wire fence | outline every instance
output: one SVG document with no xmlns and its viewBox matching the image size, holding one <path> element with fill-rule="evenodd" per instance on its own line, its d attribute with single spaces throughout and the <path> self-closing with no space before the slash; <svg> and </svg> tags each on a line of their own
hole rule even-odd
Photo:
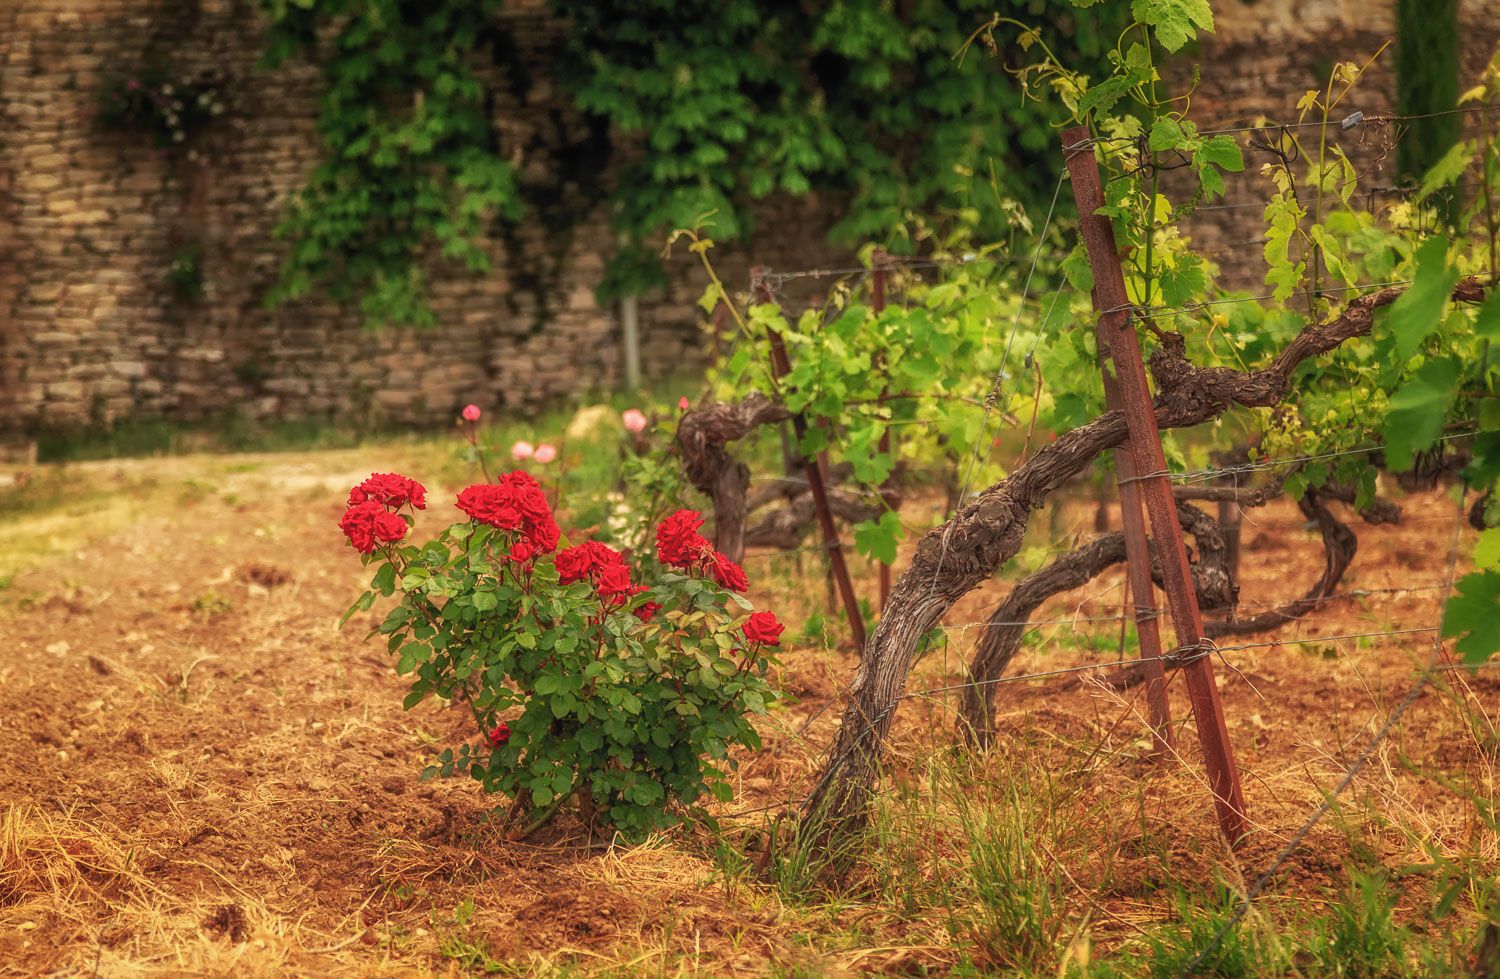
<svg viewBox="0 0 1500 979">
<path fill-rule="evenodd" d="M 1226 655 L 1265 649 L 1375 641 L 1409 642 L 1429 636 L 1434 646 L 1429 664 L 1414 675 L 1409 690 L 1308 816 L 1243 894 L 1237 910 L 1180 975 L 1185 979 L 1211 957 L 1318 823 L 1330 812 L 1438 674 L 1452 671 L 1500 668 L 1500 660 L 1471 664 L 1444 661 L 1441 617 L 1435 624 L 1288 636 L 1220 644 L 1208 639 L 1173 648 L 1157 656 L 1120 658 L 985 678 L 965 677 L 894 694 L 873 716 L 849 714 L 852 680 L 809 715 L 775 752 L 802 742 L 814 723 L 837 705 L 846 707 L 841 735 L 818 753 L 818 779 L 809 792 L 791 799 L 729 813 L 725 818 L 739 818 L 807 803 L 818 794 L 901 703 L 915 699 L 940 701 L 944 696 L 993 686 L 1134 669 L 1155 662 L 1174 676 L 1195 663 L 1212 657 L 1237 674 L 1243 664 Z M 1065 283 L 1031 301 L 1032 284 L 1042 262 L 1063 263 L 1067 255 L 1043 254 L 1067 171 L 1060 176 L 1031 255 L 1005 254 L 886 258 L 887 268 L 911 273 L 980 263 L 1027 268 L 1001 358 L 982 404 L 983 413 L 973 451 L 961 453 L 957 469 L 940 474 L 959 483 L 957 505 L 968 501 L 979 462 L 991 447 L 989 428 L 997 409 L 1004 418 L 1007 386 L 1022 376 L 1009 368 L 1024 317 L 1040 314 L 1021 363 L 1030 370 L 1055 309 L 1069 288 Z M 1097 315 L 1125 311 L 1141 319 L 1198 315 L 1238 304 L 1319 300 L 1411 285 L 1414 279 L 1386 279 L 1296 289 L 1290 296 L 1271 294 L 1239 295 L 1177 304 L 1127 303 L 1095 311 Z M 1381 452 L 1387 446 L 1378 442 L 1318 452 L 1252 459 L 1240 464 L 1138 474 L 1118 483 L 1164 478 L 1178 485 L 1245 479 Z M 1240 601 L 1233 612 L 1307 604 L 1320 609 L 1335 601 L 1436 592 L 1440 610 L 1454 589 L 1466 496 L 1460 492 L 1452 519 L 1452 536 L 1444 579 L 1390 587 L 1349 588 L 1320 595 L 1301 594 L 1284 599 Z M 1003 628 L 1120 626 L 1162 616 L 1165 610 L 1153 604 L 1119 604 L 1116 614 L 1087 614 L 1083 603 L 1073 615 L 1009 620 L 992 619 L 939 625 L 945 634 Z M 1446 112 L 1402 116 L 1354 112 L 1339 120 L 1226 127 L 1199 131 L 1202 137 L 1334 127 L 1344 132 L 1374 126 L 1395 126 L 1421 118 L 1482 111 L 1474 107 Z M 1260 338 L 1299 333 L 1305 326 L 1215 328 L 1206 335 L 1189 337 L 1187 343 L 1248 343 Z M 1392 198 L 1410 201 L 1427 195 L 1416 187 L 1366 186 L 1350 199 L 1370 211 Z M 771 274 L 775 283 L 869 276 L 873 270 L 864 266 L 801 270 Z M 1233 199 L 1193 207 L 1196 214 L 1266 208 L 1268 200 Z M 1200 251 L 1226 253 L 1268 244 L 1264 236 L 1213 243 Z M 751 555 L 767 559 L 833 549 L 833 542 Z M 949 521 L 928 592 L 935 590 L 948 554 L 952 525 Z M 1475 435 L 1476 428 L 1444 433 L 1436 442 L 1442 447 Z M 1402 516 L 1396 523 L 1437 522 L 1448 516 Z M 1442 191 L 1449 194 L 1474 190 L 1479 183 L 1458 183 Z M 829 304 L 812 300 L 800 310 L 828 310 Z M 1115 137 L 1095 137 L 1090 144 L 1117 142 Z M 1315 621 L 1300 613 L 1286 623 Z"/>
</svg>

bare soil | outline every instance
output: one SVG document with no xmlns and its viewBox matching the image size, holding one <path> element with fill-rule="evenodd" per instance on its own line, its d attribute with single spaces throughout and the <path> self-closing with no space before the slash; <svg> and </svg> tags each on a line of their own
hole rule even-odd
<svg viewBox="0 0 1500 979">
<path fill-rule="evenodd" d="M 912 937 L 899 915 L 852 910 L 820 915 L 784 903 L 769 884 L 726 889 L 705 830 L 684 830 L 632 849 L 589 838 L 569 815 L 526 843 L 506 843 L 485 821 L 492 804 L 466 779 L 418 783 L 418 773 L 440 749 L 478 736 L 464 711 L 428 704 L 402 712 L 404 686 L 380 644 L 362 642 L 374 612 L 334 627 L 368 577 L 335 528 L 349 486 L 369 472 L 412 465 L 407 455 L 365 452 L 160 460 L 0 472 L 17 501 L 41 480 L 60 502 L 0 516 L 0 552 L 15 556 L 0 601 L 6 653 L 0 677 L 0 975 L 452 975 L 491 962 L 522 973 L 560 962 L 629 970 L 676 955 L 710 975 L 763 974 L 772 963 L 832 974 L 947 967 L 953 948 Z M 967 760 L 976 776 L 1003 782 L 1025 765 L 1068 779 L 1082 805 L 1077 843 L 1058 855 L 1104 946 L 1170 914 L 1163 875 L 1189 882 L 1252 877 L 1315 807 L 1434 654 L 1433 631 L 1299 644 L 1292 640 L 1432 627 L 1439 619 L 1455 506 L 1437 491 L 1404 498 L 1405 520 L 1393 527 L 1354 524 L 1361 546 L 1345 587 L 1373 593 L 1337 600 L 1279 633 L 1220 644 L 1283 642 L 1226 651 L 1216 668 L 1256 835 L 1233 855 L 1218 843 L 1190 719 L 1182 720 L 1180 763 L 1151 764 L 1138 693 L 1110 691 L 1083 674 L 1004 683 L 998 693 L 1001 741 L 988 758 Z M 1424 861 L 1414 839 L 1497 852 L 1461 801 L 1423 773 L 1431 769 L 1493 788 L 1494 731 L 1476 733 L 1455 704 L 1466 702 L 1495 719 L 1500 671 L 1450 675 L 1423 696 L 1356 785 L 1351 806 L 1313 832 L 1272 890 L 1309 898 L 1339 885 L 1351 855 L 1393 868 Z M 839 721 L 836 707 L 815 716 L 852 675 L 853 651 L 790 643 L 782 681 L 799 702 L 764 723 L 765 750 L 741 758 L 738 796 L 725 815 L 799 797 Z M 1318 540 L 1291 504 L 1279 502 L 1246 521 L 1242 600 L 1248 605 L 1299 596 L 1322 566 Z M 1115 660 L 1119 625 L 1084 621 L 1120 612 L 1121 573 L 1045 609 L 1045 619 L 1077 617 L 1077 625 L 1047 624 L 1012 673 Z M 920 798 L 922 766 L 951 745 L 952 694 L 907 701 L 897 722 L 891 785 Z M 792 622 L 821 605 L 822 576 L 811 563 L 799 577 L 793 559 L 749 557 L 755 600 Z M 955 609 L 949 647 L 921 662 L 911 689 L 956 683 L 977 623 L 1005 588 L 997 583 Z M 726 836 L 756 862 L 771 813 L 726 820 Z M 1093 531 L 1092 506 L 1064 511 L 1069 534 Z M 1181 678 L 1171 687 L 1178 718 L 1188 718 Z M 438 510 L 458 487 L 429 486 Z"/>
</svg>

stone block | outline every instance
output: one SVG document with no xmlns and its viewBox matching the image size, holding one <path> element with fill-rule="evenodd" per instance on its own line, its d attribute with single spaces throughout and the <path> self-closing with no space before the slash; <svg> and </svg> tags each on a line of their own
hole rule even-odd
<svg viewBox="0 0 1500 979">
<path fill-rule="evenodd" d="M 49 400 L 62 401 L 81 401 L 85 392 L 85 386 L 81 381 L 72 380 L 68 381 L 56 381 L 46 385 L 46 395 Z"/>
</svg>

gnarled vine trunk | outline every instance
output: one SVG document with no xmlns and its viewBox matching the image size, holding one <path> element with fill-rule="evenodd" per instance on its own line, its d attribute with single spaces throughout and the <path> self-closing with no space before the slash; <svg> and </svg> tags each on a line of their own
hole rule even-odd
<svg viewBox="0 0 1500 979">
<path fill-rule="evenodd" d="M 1027 619 L 1043 602 L 1057 594 L 1079 588 L 1113 566 L 1127 560 L 1123 532 L 1111 532 L 1060 557 L 1017 583 L 991 616 L 979 638 L 969 666 L 970 684 L 961 691 L 959 718 L 956 724 L 957 736 L 973 747 L 988 748 L 994 731 L 994 700 L 996 686 L 1020 647 L 1022 639 L 1031 628 Z M 1233 605 L 1236 589 L 1226 563 L 1226 551 L 1216 521 L 1195 507 L 1179 501 L 1178 512 L 1183 530 L 1194 537 L 1198 549 L 1191 569 L 1201 608 L 1208 610 Z M 1155 549 L 1151 548 L 1152 580 L 1160 585 L 1160 571 Z"/>
<path fill-rule="evenodd" d="M 1112 411 L 1061 436 L 1006 477 L 959 506 L 952 518 L 919 540 L 912 563 L 895 584 L 876 632 L 870 637 L 849 690 L 838 737 L 804 809 L 808 830 L 831 851 L 836 838 L 862 828 L 883 757 L 883 743 L 902 695 L 920 638 L 935 627 L 958 599 L 984 582 L 1019 551 L 1030 512 L 1042 506 L 1049 493 L 1128 437 L 1123 415 Z M 1206 422 L 1233 406 L 1273 407 L 1286 396 L 1293 370 L 1304 360 L 1371 332 L 1374 311 L 1395 301 L 1405 288 L 1393 286 L 1354 298 L 1337 319 L 1305 326 L 1264 369 L 1251 372 L 1194 366 L 1185 358 L 1185 337 L 1167 332 L 1149 362 L 1159 389 L 1154 404 L 1158 428 L 1186 427 Z M 1472 301 L 1483 298 L 1484 290 L 1474 278 L 1457 284 L 1453 298 Z"/>
<path fill-rule="evenodd" d="M 693 485 L 715 502 L 715 549 L 737 563 L 743 560 L 745 544 L 745 527 L 748 514 L 746 503 L 750 475 L 747 467 L 733 458 L 725 448 L 726 444 L 744 437 L 760 425 L 784 420 L 790 417 L 788 409 L 758 392 L 754 392 L 738 404 L 716 403 L 691 411 L 682 418 L 677 434 L 677 441 L 682 453 L 686 472 Z"/>
</svg>

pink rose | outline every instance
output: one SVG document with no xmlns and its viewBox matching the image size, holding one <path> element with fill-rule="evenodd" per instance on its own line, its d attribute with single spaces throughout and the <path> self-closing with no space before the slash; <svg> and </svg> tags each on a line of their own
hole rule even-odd
<svg viewBox="0 0 1500 979">
<path fill-rule="evenodd" d="M 536 451 L 532 444 L 523 440 L 517 440 L 511 447 L 510 452 L 514 460 L 520 461 L 532 457 Z"/>
<path fill-rule="evenodd" d="M 555 447 L 546 443 L 542 443 L 536 447 L 533 456 L 534 460 L 540 464 L 547 464 L 555 460 L 557 456 L 557 451 Z"/>
<path fill-rule="evenodd" d="M 690 401 L 686 396 L 682 396 L 679 400 L 678 405 L 679 410 L 685 412 L 689 410 L 690 406 Z"/>
<path fill-rule="evenodd" d="M 481 409 L 476 405 L 471 403 L 465 406 L 462 411 L 462 415 L 465 420 L 471 422 L 475 422 L 481 417 Z"/>
<path fill-rule="evenodd" d="M 622 417 L 623 424 L 630 432 L 642 432 L 647 426 L 648 422 L 646 417 L 642 412 L 637 409 L 632 408 L 623 412 Z"/>
</svg>

